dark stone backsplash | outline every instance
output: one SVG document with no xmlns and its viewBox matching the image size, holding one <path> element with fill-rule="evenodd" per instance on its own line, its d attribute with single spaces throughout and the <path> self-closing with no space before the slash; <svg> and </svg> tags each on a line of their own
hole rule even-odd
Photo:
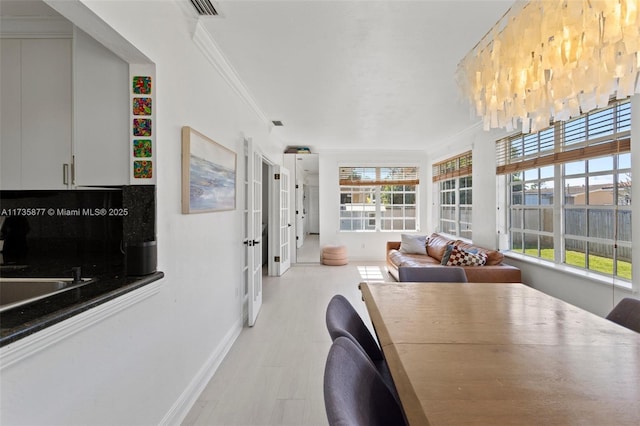
<svg viewBox="0 0 640 426">
<path fill-rule="evenodd" d="M 137 186 L 127 186 L 123 188 L 123 205 L 132 207 L 123 224 L 124 228 L 124 243 L 156 241 L 156 222 L 155 218 L 156 208 L 156 194 L 154 185 L 141 185 Z"/>
<path fill-rule="evenodd" d="M 127 186 L 122 188 L 88 190 L 0 191 L 0 215 L 4 216 L 0 237 L 5 240 L 2 258 L 4 265 L 29 265 L 28 274 L 34 276 L 57 274 L 64 276 L 75 266 L 82 266 L 84 276 L 93 276 L 122 271 L 125 265 L 123 246 L 127 241 L 155 241 L 155 186 Z M 7 275 L 6 268 L 1 275 Z"/>
</svg>

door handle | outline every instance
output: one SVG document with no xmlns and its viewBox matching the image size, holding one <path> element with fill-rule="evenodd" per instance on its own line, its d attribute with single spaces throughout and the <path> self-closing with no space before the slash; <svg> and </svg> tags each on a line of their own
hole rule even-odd
<svg viewBox="0 0 640 426">
<path fill-rule="evenodd" d="M 252 245 L 256 245 L 260 244 L 260 241 L 254 240 L 252 241 Z"/>
<path fill-rule="evenodd" d="M 68 185 L 69 181 L 69 165 L 68 163 L 64 163 L 63 166 L 63 183 L 64 185 Z"/>
<path fill-rule="evenodd" d="M 288 223 L 288 227 L 291 227 L 293 225 L 289 224 Z"/>
<path fill-rule="evenodd" d="M 243 240 L 243 244 L 249 246 L 253 246 L 253 241 L 249 240 L 245 240 L 244 242 Z"/>
<path fill-rule="evenodd" d="M 72 156 L 71 169 L 71 184 L 74 185 L 76 184 L 76 180 L 75 161 L 75 156 Z"/>
</svg>

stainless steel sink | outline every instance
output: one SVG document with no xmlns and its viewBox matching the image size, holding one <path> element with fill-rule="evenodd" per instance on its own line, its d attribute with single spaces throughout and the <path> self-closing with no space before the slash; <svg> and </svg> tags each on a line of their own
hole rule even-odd
<svg viewBox="0 0 640 426">
<path fill-rule="evenodd" d="M 16 278 L 0 277 L 0 312 L 44 298 L 88 284 L 94 281 L 92 278 L 84 278 L 79 281 L 74 281 L 70 278 Z"/>
</svg>

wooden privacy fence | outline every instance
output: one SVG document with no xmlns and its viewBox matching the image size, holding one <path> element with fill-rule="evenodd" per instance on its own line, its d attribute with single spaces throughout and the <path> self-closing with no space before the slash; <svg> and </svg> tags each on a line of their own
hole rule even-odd
<svg viewBox="0 0 640 426">
<path fill-rule="evenodd" d="M 589 254 L 613 259 L 614 249 L 614 241 L 632 242 L 631 210 L 608 210 L 583 208 L 585 209 L 566 209 L 564 221 L 565 250 L 585 253 L 588 245 Z M 537 210 L 524 210 L 524 224 L 527 229 L 534 228 L 528 224 L 539 224 L 538 229 L 553 229 L 546 226 L 539 226 L 553 223 L 553 211 L 549 209 Z M 617 259 L 631 262 L 631 248 L 618 245 Z M 525 237 L 525 248 L 537 248 L 537 238 L 529 238 Z M 578 239 L 572 238 L 572 236 L 594 238 L 610 240 L 610 242 L 588 242 Z M 552 239 L 541 238 L 541 249 L 554 248 Z M 617 235 L 615 235 L 615 222 L 617 212 Z M 548 241 L 548 247 L 544 244 Z"/>
</svg>

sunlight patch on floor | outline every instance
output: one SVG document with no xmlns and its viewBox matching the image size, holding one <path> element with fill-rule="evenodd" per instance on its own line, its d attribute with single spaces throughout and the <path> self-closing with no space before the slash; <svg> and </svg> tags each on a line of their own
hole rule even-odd
<svg viewBox="0 0 640 426">
<path fill-rule="evenodd" d="M 384 273 L 383 268 L 379 266 L 357 266 L 357 269 L 362 279 L 366 281 L 374 281 L 378 280 L 380 281 L 384 281 Z"/>
</svg>

